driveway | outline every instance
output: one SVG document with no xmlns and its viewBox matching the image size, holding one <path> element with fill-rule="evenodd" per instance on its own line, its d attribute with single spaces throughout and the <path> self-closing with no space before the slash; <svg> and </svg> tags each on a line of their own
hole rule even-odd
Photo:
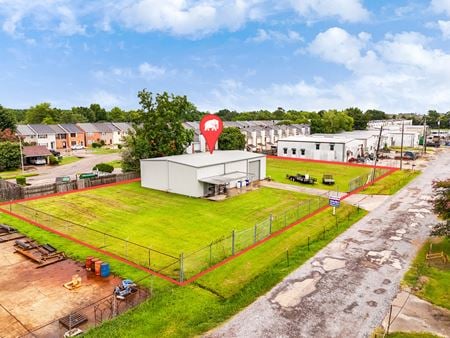
<svg viewBox="0 0 450 338">
<path fill-rule="evenodd" d="M 32 171 L 32 173 L 36 173 L 40 175 L 27 178 L 27 183 L 34 184 L 32 185 L 54 183 L 56 177 L 63 176 L 71 176 L 73 179 L 77 173 L 90 172 L 95 165 L 99 163 L 113 161 L 121 158 L 120 153 L 106 154 L 95 154 L 87 153 L 83 150 L 73 154 L 84 158 L 76 162 L 70 164 L 58 166 L 50 166 L 38 167 L 37 171 Z"/>
<path fill-rule="evenodd" d="M 450 151 L 447 150 L 434 159 L 419 177 L 395 195 L 388 198 L 384 203 L 337 238 L 315 256 L 288 276 L 267 294 L 261 297 L 222 326 L 206 335 L 210 337 L 368 337 L 382 321 L 398 291 L 400 282 L 421 245 L 429 233 L 429 227 L 438 220 L 431 211 L 429 203 L 432 193 L 430 181 L 450 176 Z"/>
</svg>

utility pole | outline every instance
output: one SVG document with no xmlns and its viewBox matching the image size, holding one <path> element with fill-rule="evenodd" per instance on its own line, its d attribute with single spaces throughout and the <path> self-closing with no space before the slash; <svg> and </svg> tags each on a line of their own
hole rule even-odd
<svg viewBox="0 0 450 338">
<path fill-rule="evenodd" d="M 400 161 L 400 170 L 402 170 L 403 154 L 403 148 L 404 132 L 404 123 L 403 121 L 402 126 L 401 140 Z"/>
<path fill-rule="evenodd" d="M 377 149 L 376 149 L 374 165 L 372 177 L 372 182 L 374 181 L 376 172 L 376 167 L 378 159 L 378 155 L 380 147 L 381 139 L 383 128 L 383 126 L 381 126 L 377 144 Z"/>
<path fill-rule="evenodd" d="M 23 154 L 22 145 L 22 141 L 20 136 L 17 137 L 19 138 L 20 152 L 21 164 L 22 174 L 24 174 L 24 163 Z"/>
<path fill-rule="evenodd" d="M 438 125 L 438 139 L 439 147 L 441 142 L 440 133 L 440 118 L 439 118 L 437 123 Z"/>
<path fill-rule="evenodd" d="M 426 153 L 426 117 L 424 117 L 423 132 L 423 155 L 427 154 Z"/>
</svg>

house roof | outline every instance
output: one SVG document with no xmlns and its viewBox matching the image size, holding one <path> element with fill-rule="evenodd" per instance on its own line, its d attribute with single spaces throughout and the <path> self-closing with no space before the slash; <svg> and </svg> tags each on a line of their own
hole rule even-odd
<svg viewBox="0 0 450 338">
<path fill-rule="evenodd" d="M 18 134 L 25 136 L 31 135 L 35 135 L 36 133 L 27 125 L 17 125 L 16 129 Z"/>
<path fill-rule="evenodd" d="M 353 139 L 355 138 L 335 137 L 327 137 L 318 135 L 316 136 L 312 135 L 310 136 L 292 136 L 279 139 L 278 142 L 283 141 L 297 142 L 312 143 L 347 143 L 355 140 Z"/>
<path fill-rule="evenodd" d="M 118 128 L 110 122 L 105 122 L 101 123 L 94 123 L 95 126 L 102 132 L 108 133 L 115 132 L 119 131 L 119 128 Z"/>
<path fill-rule="evenodd" d="M 49 125 L 43 124 L 29 124 L 28 126 L 38 134 L 55 134 L 55 132 Z"/>
<path fill-rule="evenodd" d="M 91 123 L 77 123 L 76 125 L 82 130 L 85 132 L 91 133 L 95 132 L 99 132 L 95 125 Z"/>
<path fill-rule="evenodd" d="M 26 157 L 46 156 L 48 156 L 52 155 L 50 151 L 48 150 L 46 146 L 24 146 L 23 149 L 23 155 Z"/>
<path fill-rule="evenodd" d="M 164 161 L 181 164 L 197 168 L 205 167 L 244 160 L 262 158 L 266 156 L 262 154 L 257 154 L 250 152 L 235 150 L 231 150 L 227 151 L 214 151 L 212 155 L 209 152 L 201 153 L 178 155 L 148 159 L 144 159 L 140 161 Z"/>
<path fill-rule="evenodd" d="M 47 125 L 57 134 L 66 134 L 67 132 L 62 128 L 58 125 Z"/>
<path fill-rule="evenodd" d="M 113 125 L 121 131 L 129 132 L 128 131 L 133 128 L 132 127 L 129 123 L 123 122 L 112 122 Z"/>
<path fill-rule="evenodd" d="M 75 124 L 59 124 L 60 128 L 61 127 L 69 133 L 83 133 L 84 131 Z"/>
</svg>

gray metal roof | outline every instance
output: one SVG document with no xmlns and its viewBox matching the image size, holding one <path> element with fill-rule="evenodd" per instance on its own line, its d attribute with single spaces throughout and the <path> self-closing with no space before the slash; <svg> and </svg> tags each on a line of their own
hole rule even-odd
<svg viewBox="0 0 450 338">
<path fill-rule="evenodd" d="M 292 136 L 279 139 L 278 142 L 283 141 L 295 142 L 316 143 L 347 143 L 355 140 L 354 138 L 338 137 L 327 137 L 319 135 L 314 135 L 306 136 L 300 135 L 298 136 Z"/>
<path fill-rule="evenodd" d="M 201 153 L 178 155 L 140 160 L 143 161 L 166 161 L 185 165 L 198 168 L 239 161 L 243 160 L 247 160 L 260 158 L 264 158 L 266 156 L 262 154 L 257 154 L 250 152 L 235 150 L 231 150 L 227 151 L 214 151 L 212 155 L 209 152 Z"/>
<path fill-rule="evenodd" d="M 29 124 L 28 126 L 38 134 L 56 134 L 56 133 L 49 125 L 43 124 Z"/>
<path fill-rule="evenodd" d="M 18 124 L 16 128 L 18 134 L 22 135 L 23 136 L 35 135 L 36 133 L 30 128 L 26 125 L 22 125 Z"/>
<path fill-rule="evenodd" d="M 230 173 L 206 178 L 200 178 L 199 181 L 216 185 L 221 185 L 225 184 L 242 179 L 249 179 L 254 176 L 253 174 L 240 172 L 234 172 Z"/>
<path fill-rule="evenodd" d="M 115 131 L 118 131 L 118 128 L 113 126 L 111 123 L 103 122 L 105 123 L 93 123 L 94 127 L 97 128 L 98 132 L 107 133 L 111 133 Z"/>
</svg>

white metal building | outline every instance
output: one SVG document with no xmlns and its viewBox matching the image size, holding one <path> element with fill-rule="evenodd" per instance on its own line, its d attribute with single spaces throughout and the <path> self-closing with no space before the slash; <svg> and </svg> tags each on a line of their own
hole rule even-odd
<svg viewBox="0 0 450 338">
<path fill-rule="evenodd" d="M 278 156 L 302 158 L 318 160 L 335 161 L 345 162 L 352 158 L 356 158 L 358 154 L 360 154 L 364 146 L 360 140 L 354 138 L 338 137 L 330 137 L 310 135 L 311 136 L 294 136 L 285 138 L 278 140 Z"/>
<path fill-rule="evenodd" d="M 195 197 L 200 197 L 216 195 L 223 193 L 226 189 L 244 186 L 250 182 L 260 180 L 266 178 L 266 160 L 265 155 L 243 151 L 233 150 L 231 151 L 216 151 L 212 154 L 208 153 L 201 153 L 172 156 L 148 159 L 141 160 L 141 184 L 143 187 L 175 193 Z"/>
</svg>

